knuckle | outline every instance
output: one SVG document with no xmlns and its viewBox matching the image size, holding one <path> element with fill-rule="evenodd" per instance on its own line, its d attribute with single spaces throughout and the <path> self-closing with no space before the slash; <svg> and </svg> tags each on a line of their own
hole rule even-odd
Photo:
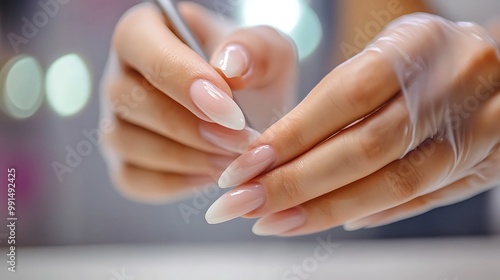
<svg viewBox="0 0 500 280">
<path fill-rule="evenodd" d="M 433 16 L 431 17 L 423 18 L 422 21 L 423 25 L 421 29 L 423 30 L 423 34 L 430 39 L 431 38 L 436 38 L 437 35 L 442 36 L 440 35 L 444 35 L 445 31 L 444 29 L 446 25 L 444 20 L 439 17 Z"/>
<path fill-rule="evenodd" d="M 357 83 L 352 86 L 352 90 L 347 94 L 345 95 L 346 103 L 348 104 L 348 108 L 367 108 L 370 106 L 371 102 L 368 97 L 370 96 L 365 93 L 370 92 L 367 83 Z M 333 104 L 338 103 L 336 96 L 331 96 L 328 100 Z M 364 80 L 362 76 L 359 80 Z M 360 75 L 366 75 L 365 73 Z M 332 88 L 334 87 L 329 87 Z"/>
<path fill-rule="evenodd" d="M 433 198 L 433 194 L 430 194 L 426 195 L 417 197 L 412 200 L 412 206 L 415 210 L 420 211 L 421 211 L 430 207 L 431 207 L 434 202 L 434 201 L 438 201 L 440 199 L 435 199 Z"/>
<path fill-rule="evenodd" d="M 172 68 L 177 68 L 177 70 L 180 70 L 179 67 L 171 67 L 177 63 L 173 62 L 180 59 L 175 57 L 172 53 L 172 49 L 168 46 L 164 45 L 158 47 L 155 54 L 150 57 L 155 57 L 154 61 L 146 64 L 150 66 L 144 70 L 143 76 L 156 88 L 161 88 L 161 84 L 168 84 L 168 81 L 172 81 L 176 79 L 175 74 L 176 76 L 176 71 L 168 71 Z M 180 67 L 183 63 L 178 63 Z M 182 71 L 178 71 L 177 73 L 183 73 Z"/>
<path fill-rule="evenodd" d="M 300 125 L 296 124 L 296 122 L 292 119 L 288 118 L 287 121 L 280 121 L 281 130 L 277 130 L 277 132 L 274 138 L 279 139 L 286 138 L 289 143 L 285 146 L 289 149 L 297 151 L 305 151 L 309 148 Z M 284 138 L 283 135 L 287 135 Z"/>
<path fill-rule="evenodd" d="M 427 39 L 444 38 L 440 35 L 445 35 L 445 30 L 444 30 L 447 21 L 442 18 L 438 16 L 426 14 L 410 14 L 412 15 L 407 15 L 400 18 L 393 27 L 393 31 L 397 33 L 408 34 L 406 35 L 414 36 L 416 35 L 422 39 Z M 409 32 L 410 29 L 413 32 Z"/>
<path fill-rule="evenodd" d="M 385 70 L 379 72 L 377 71 L 365 71 L 367 65 L 377 65 L 387 67 L 387 58 L 378 52 L 365 52 L 362 56 L 363 63 L 355 63 L 349 62 L 349 65 L 357 75 L 345 77 L 339 82 L 349 87 L 348 94 L 345 94 L 345 100 L 348 109 L 354 108 L 358 111 L 358 108 L 372 108 L 379 105 L 377 90 L 373 89 L 379 89 L 387 86 L 384 79 L 381 79 L 380 73 L 383 73 Z M 331 98 L 331 103 L 338 103 L 338 99 L 334 94 L 330 94 Z M 333 70 L 333 72 L 342 75 L 343 68 L 341 67 Z M 366 83 L 361 83 L 357 81 L 369 81 L 373 81 L 374 82 Z M 336 86 L 332 85 L 329 88 Z"/>
<path fill-rule="evenodd" d="M 362 137 L 355 137 L 359 143 L 360 154 L 352 155 L 356 157 L 354 161 L 363 166 L 372 165 L 374 161 L 378 161 L 382 157 L 388 153 L 387 140 L 387 135 L 385 134 L 383 129 L 376 125 L 368 125 L 365 129 Z"/>
<path fill-rule="evenodd" d="M 282 181 L 283 190 L 283 194 L 285 201 L 295 201 L 300 197 L 299 193 L 300 193 L 298 185 L 292 180 L 288 179 Z"/>
<path fill-rule="evenodd" d="M 422 172 L 416 167 L 411 164 L 410 165 L 408 160 L 401 160 L 399 168 L 395 171 L 390 171 L 385 177 L 385 185 L 387 189 L 388 194 L 397 201 L 407 201 L 417 196 L 420 192 L 421 187 L 424 180 Z"/>
<path fill-rule="evenodd" d="M 341 219 L 341 215 L 337 213 L 342 213 L 337 210 L 337 209 L 334 203 L 331 203 L 330 201 L 327 201 L 317 204 L 316 208 L 319 215 L 323 216 L 323 219 L 329 221 L 329 224 L 337 224 Z"/>
<path fill-rule="evenodd" d="M 423 69 L 429 62 L 430 57 L 438 51 L 442 49 L 442 45 L 448 43 L 446 38 L 449 38 L 449 29 L 450 22 L 440 17 L 427 14 L 412 14 L 400 18 L 391 24 L 389 28 L 384 33 L 385 36 L 380 37 L 380 39 L 376 41 L 376 45 L 380 46 L 384 49 L 388 48 L 393 50 L 397 49 L 404 52 L 406 56 L 399 58 L 407 60 L 409 58 L 413 64 L 417 63 L 416 69 Z M 386 40 L 386 37 L 391 37 L 392 40 Z"/>
<path fill-rule="evenodd" d="M 303 196 L 303 192 L 301 187 L 295 175 L 297 173 L 295 169 L 287 166 L 276 169 L 270 174 L 270 181 L 274 182 L 273 185 L 275 185 L 275 192 L 277 192 L 277 196 L 280 201 L 291 203 L 297 202 Z"/>
<path fill-rule="evenodd" d="M 387 116 L 388 112 L 394 113 L 397 117 L 391 119 L 392 123 L 388 124 L 384 122 L 368 120 L 360 128 L 359 132 L 351 136 L 346 136 L 346 141 L 358 143 L 359 153 L 353 154 L 351 160 L 355 165 L 370 166 L 377 162 L 384 162 L 388 159 L 392 160 L 396 157 L 400 158 L 411 143 L 412 134 L 407 132 L 410 130 L 410 118 L 405 101 L 402 99 L 391 104 L 392 108 L 386 108 L 388 111 L 380 111 L 381 116 Z"/>
<path fill-rule="evenodd" d="M 149 57 L 151 57 L 152 61 L 145 62 L 146 66 L 142 73 L 144 77 L 153 87 L 161 90 L 165 90 L 165 87 L 176 83 L 179 81 L 185 81 L 187 77 L 195 77 L 204 75 L 204 68 L 194 68 L 190 61 L 186 60 L 182 53 L 180 53 L 169 45 L 165 44 L 157 47 L 155 53 Z"/>
</svg>

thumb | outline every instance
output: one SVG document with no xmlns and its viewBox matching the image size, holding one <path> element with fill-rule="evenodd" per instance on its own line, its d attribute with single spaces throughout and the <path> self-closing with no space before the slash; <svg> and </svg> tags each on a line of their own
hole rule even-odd
<svg viewBox="0 0 500 280">
<path fill-rule="evenodd" d="M 261 131 L 267 128 L 289 111 L 296 101 L 296 84 L 298 72 L 298 62 L 295 47 L 291 40 L 271 27 L 265 26 L 256 26 L 256 27 L 237 29 L 221 41 L 211 57 L 210 63 L 225 79 L 228 84 L 233 90 L 234 97 L 245 114 L 250 125 L 255 129 Z"/>
<path fill-rule="evenodd" d="M 233 90 L 251 87 L 256 88 L 261 88 L 276 80 L 276 77 L 283 73 L 285 69 L 294 69 L 297 64 L 296 48 L 292 40 L 275 29 L 268 26 L 260 26 L 236 29 L 236 24 L 228 19 L 219 16 L 214 12 L 198 4 L 190 2 L 180 2 L 178 7 L 186 22 L 211 58 L 211 64 L 222 73 Z"/>
</svg>

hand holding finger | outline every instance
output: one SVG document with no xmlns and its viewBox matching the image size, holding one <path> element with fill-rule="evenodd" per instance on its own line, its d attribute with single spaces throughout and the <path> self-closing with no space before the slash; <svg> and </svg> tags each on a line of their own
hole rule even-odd
<svg viewBox="0 0 500 280">
<path fill-rule="evenodd" d="M 486 169 L 493 170 L 498 167 L 487 160 L 498 144 L 498 124 L 491 121 L 492 116 L 497 116 L 500 109 L 495 97 L 499 88 L 500 73 L 498 47 L 486 31 L 475 25 L 460 23 L 455 24 L 438 17 L 419 14 L 403 18 L 392 25 L 366 51 L 335 70 L 293 111 L 261 136 L 252 147 L 257 147 L 244 154 L 227 168 L 219 182 L 223 188 L 249 182 L 234 189 L 217 201 L 207 213 L 208 222 L 221 222 L 238 216 L 257 217 L 268 215 L 259 225 L 260 229 L 286 217 L 304 224 L 282 231 L 266 229 L 274 234 L 304 234 L 318 231 L 404 204 L 418 197 L 434 192 L 470 175 L 484 162 L 490 163 Z M 424 149 L 433 140 L 437 141 L 433 153 L 420 159 L 425 164 L 409 165 L 409 172 L 405 173 L 398 167 L 419 153 L 417 147 Z M 356 81 L 345 79 L 340 82 L 337 77 L 356 68 L 361 69 L 378 69 L 369 73 L 368 77 L 382 76 L 383 81 L 368 79 L 363 75 Z M 360 105 L 362 116 L 357 116 L 358 110 L 344 101 L 358 95 L 367 96 L 369 106 Z M 360 84 L 367 89 L 353 91 Z M 333 108 L 334 116 L 326 119 Z M 495 184 L 494 176 L 487 185 Z M 264 175 L 253 178 L 264 171 L 269 171 Z M 374 97 L 382 91 L 383 98 Z M 442 68 L 450 65 L 455 66 L 448 70 Z M 463 112 L 456 109 L 471 108 Z M 345 107 L 353 109 L 344 112 Z M 279 230 L 284 230 L 282 223 Z"/>
</svg>

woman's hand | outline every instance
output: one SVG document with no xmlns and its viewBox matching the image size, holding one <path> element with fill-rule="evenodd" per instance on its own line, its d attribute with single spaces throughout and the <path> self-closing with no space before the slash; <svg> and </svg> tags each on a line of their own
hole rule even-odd
<svg viewBox="0 0 500 280">
<path fill-rule="evenodd" d="M 126 196 L 146 202 L 162 202 L 173 198 L 191 188 L 203 186 L 214 181 L 220 174 L 260 133 L 250 128 L 264 129 L 270 126 L 276 111 L 283 112 L 293 101 L 295 87 L 296 63 L 295 49 L 289 40 L 270 27 L 259 27 L 235 30 L 226 22 L 222 22 L 217 15 L 196 4 L 184 3 L 179 7 L 181 13 L 211 58 L 211 63 L 206 62 L 174 35 L 170 30 L 160 10 L 152 4 L 146 3 L 134 7 L 125 14 L 116 27 L 111 53 L 102 84 L 102 118 L 111 121 L 113 129 L 105 135 L 105 143 L 103 151 L 115 184 Z M 234 96 L 240 106 L 233 101 Z"/>
<path fill-rule="evenodd" d="M 349 230 L 382 225 L 423 213 L 434 208 L 463 200 L 500 184 L 500 69 L 498 45 L 485 29 L 471 23 L 453 23 L 439 17 L 426 14 L 416 14 L 403 17 L 391 24 L 372 45 L 360 54 L 334 70 L 316 87 L 302 103 L 268 130 L 240 157 L 223 173 L 219 181 L 221 187 L 237 186 L 212 205 L 206 216 L 209 223 L 218 223 L 243 215 L 249 218 L 261 217 L 253 229 L 256 234 L 289 236 L 307 234 L 342 225 Z"/>
</svg>

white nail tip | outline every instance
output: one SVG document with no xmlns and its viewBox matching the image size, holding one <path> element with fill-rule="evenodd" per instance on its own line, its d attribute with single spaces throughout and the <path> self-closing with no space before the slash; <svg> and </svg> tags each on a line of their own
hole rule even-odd
<svg viewBox="0 0 500 280">
<path fill-rule="evenodd" d="M 235 130 L 241 130 L 245 128 L 245 118 L 242 111 L 233 99 L 232 99 L 225 93 L 214 85 L 207 81 L 199 80 L 192 84 L 191 95 L 193 101 L 201 111 L 213 121 L 225 127 Z"/>
<path fill-rule="evenodd" d="M 225 170 L 221 175 L 218 181 L 218 184 L 220 188 L 227 188 L 232 187 L 229 184 L 230 179 L 229 170 Z"/>
<path fill-rule="evenodd" d="M 245 203 L 237 207 L 241 209 L 231 209 L 231 211 L 227 211 L 229 210 L 225 208 L 224 201 L 216 201 L 207 211 L 205 215 L 206 221 L 210 224 L 217 224 L 225 222 L 242 216 L 256 209 L 261 206 L 264 201 L 263 197 L 262 199 L 259 199 Z"/>
</svg>

